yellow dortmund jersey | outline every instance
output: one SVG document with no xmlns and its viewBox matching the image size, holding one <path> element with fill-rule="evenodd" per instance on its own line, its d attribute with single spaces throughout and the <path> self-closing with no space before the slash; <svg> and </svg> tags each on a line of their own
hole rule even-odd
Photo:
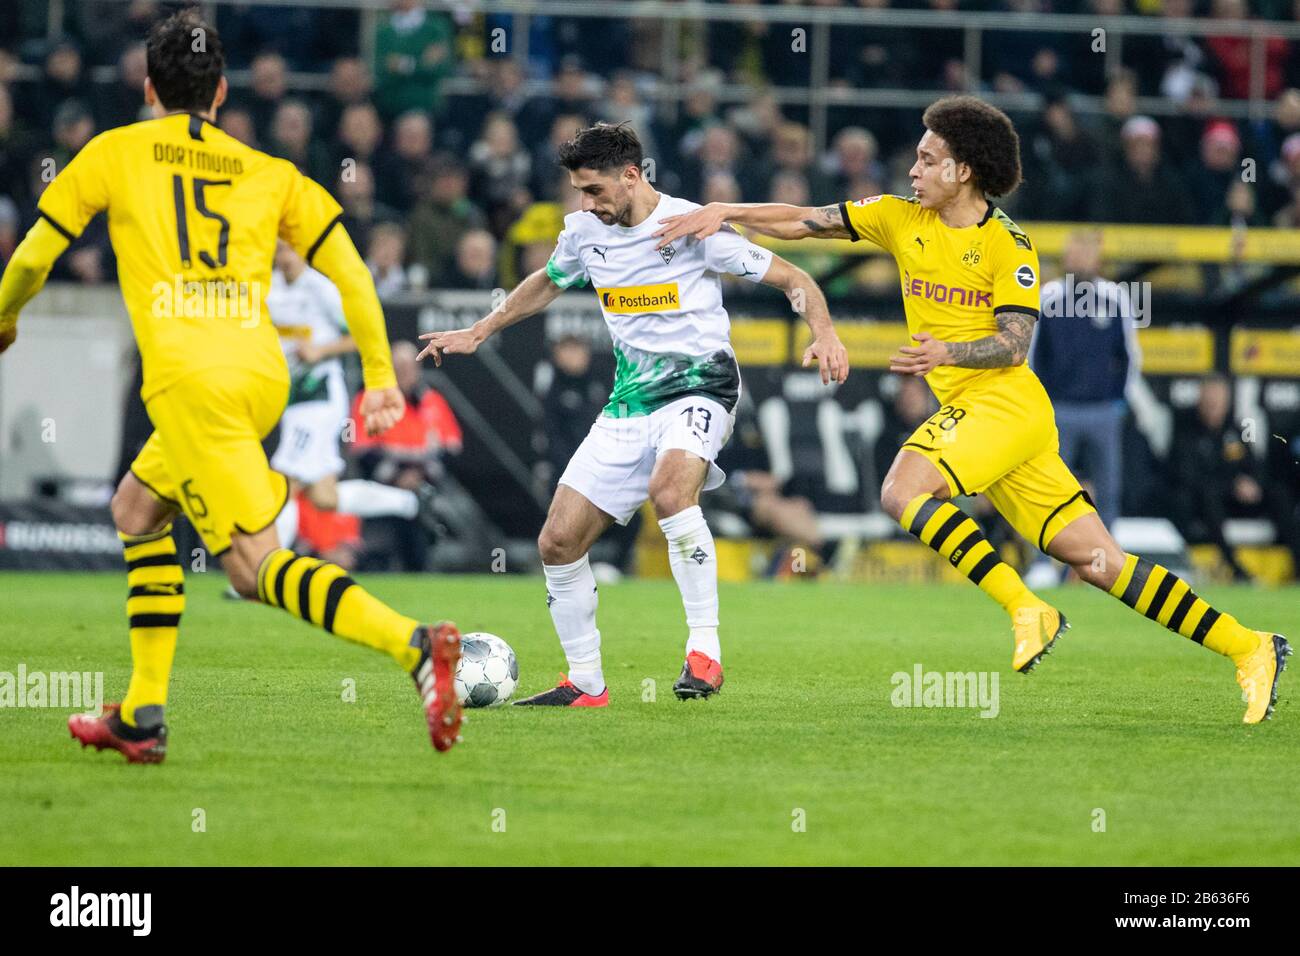
<svg viewBox="0 0 1300 956">
<path fill-rule="evenodd" d="M 1005 214 L 991 203 L 984 219 L 976 225 L 958 229 L 943 225 L 935 211 L 924 209 L 916 200 L 888 194 L 840 204 L 842 218 L 853 239 L 868 239 L 893 254 L 899 268 L 905 312 L 910 333 L 927 332 L 939 340 L 953 342 L 971 341 L 997 333 L 996 313 L 1011 310 L 1038 317 L 1040 301 L 1039 262 L 1029 238 Z M 968 369 L 951 366 L 936 367 L 926 378 L 937 398 L 946 403 L 971 386 L 1030 387 L 1041 392 L 1041 386 L 1027 364 L 995 369 Z"/>
<path fill-rule="evenodd" d="M 337 222 L 342 209 L 322 187 L 299 173 L 292 164 L 249 148 L 198 116 L 179 113 L 106 131 L 90 141 L 46 189 L 38 201 L 40 215 L 71 240 L 80 234 L 94 214 L 107 210 L 110 238 L 117 257 L 120 285 L 142 358 L 144 400 L 180 378 L 205 368 L 238 366 L 276 378 L 288 377 L 281 346 L 265 305 L 277 235 L 308 259 Z"/>
</svg>

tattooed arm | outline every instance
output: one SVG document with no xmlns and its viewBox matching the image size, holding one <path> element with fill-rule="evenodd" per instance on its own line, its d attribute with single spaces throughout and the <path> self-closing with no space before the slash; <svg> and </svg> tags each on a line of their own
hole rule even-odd
<svg viewBox="0 0 1300 956">
<path fill-rule="evenodd" d="M 727 221 L 778 239 L 825 238 L 851 238 L 845 225 L 838 204 L 816 207 L 802 207 L 779 203 L 759 203 L 745 204 L 711 203 L 689 213 L 665 218 L 661 227 L 653 235 L 659 238 L 660 247 L 686 235 L 701 240 L 713 234 Z"/>
<path fill-rule="evenodd" d="M 969 342 L 947 343 L 950 360 L 947 364 L 967 368 L 994 368 L 1020 365 L 1026 360 L 1036 318 L 1025 312 L 1005 311 L 996 316 L 998 328 L 998 333 Z"/>
<path fill-rule="evenodd" d="M 985 369 L 1017 366 L 1025 362 L 1036 318 L 1027 312 L 1005 311 L 996 315 L 998 332 L 970 342 L 943 342 L 924 332 L 913 335 L 916 345 L 903 347 L 890 359 L 890 371 L 905 374 L 924 376 L 941 364 L 966 368 Z"/>
</svg>

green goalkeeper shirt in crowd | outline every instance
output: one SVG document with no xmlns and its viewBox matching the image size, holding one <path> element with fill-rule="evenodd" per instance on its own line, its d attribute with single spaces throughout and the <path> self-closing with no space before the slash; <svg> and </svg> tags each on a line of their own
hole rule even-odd
<svg viewBox="0 0 1300 956">
<path fill-rule="evenodd" d="M 376 35 L 376 70 L 377 78 L 376 101 L 381 112 L 389 119 L 409 110 L 435 111 L 441 103 L 441 81 L 454 67 L 453 27 L 446 15 L 418 9 L 395 13 L 380 26 Z"/>
</svg>

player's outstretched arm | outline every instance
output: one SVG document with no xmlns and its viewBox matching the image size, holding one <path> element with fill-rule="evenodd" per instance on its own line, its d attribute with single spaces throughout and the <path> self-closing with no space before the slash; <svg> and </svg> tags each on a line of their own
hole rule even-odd
<svg viewBox="0 0 1300 956">
<path fill-rule="evenodd" d="M 949 365 L 966 368 L 985 369 L 1017 366 L 1023 363 L 1027 356 L 1036 317 L 1030 313 L 1007 310 L 997 314 L 998 333 L 967 342 L 945 342 L 934 338 L 928 333 L 921 332 L 912 336 L 916 345 L 902 347 L 890 360 L 890 371 L 923 377 L 939 365 Z"/>
<path fill-rule="evenodd" d="M 779 203 L 711 203 L 688 213 L 661 219 L 662 226 L 652 235 L 660 238 L 659 248 L 686 235 L 701 241 L 717 232 L 724 222 L 730 222 L 778 239 L 825 238 L 850 238 L 838 204 L 820 207 L 801 207 Z"/>
<path fill-rule="evenodd" d="M 417 358 L 431 354 L 439 367 L 444 354 L 471 354 L 491 335 L 545 309 L 563 290 L 553 282 L 544 268 L 526 277 L 497 308 L 469 328 L 451 331 L 426 333 L 419 338 L 428 342 Z"/>
<path fill-rule="evenodd" d="M 814 361 L 818 364 L 823 383 L 843 383 L 847 378 L 849 367 L 847 352 L 834 329 L 825 297 L 821 289 L 808 273 L 778 256 L 774 255 L 762 283 L 784 290 L 795 311 L 803 316 L 813 334 L 813 341 L 805 351 L 802 361 L 803 368 L 810 367 Z"/>
<path fill-rule="evenodd" d="M 69 244 L 69 240 L 42 217 L 35 224 L 15 250 L 0 280 L 0 352 L 5 351 L 16 339 L 16 326 L 20 311 L 42 288 L 53 264 Z"/>
</svg>

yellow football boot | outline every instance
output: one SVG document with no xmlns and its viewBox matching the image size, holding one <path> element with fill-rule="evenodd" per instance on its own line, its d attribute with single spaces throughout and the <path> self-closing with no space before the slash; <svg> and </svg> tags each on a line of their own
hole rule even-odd
<svg viewBox="0 0 1300 956">
<path fill-rule="evenodd" d="M 1234 660 L 1237 665 L 1236 678 L 1243 691 L 1243 700 L 1248 704 L 1242 723 L 1255 724 L 1267 719 L 1273 714 L 1278 696 L 1277 685 L 1279 676 L 1286 666 L 1286 659 L 1292 652 L 1292 648 L 1283 636 L 1266 632 L 1256 632 L 1260 638 L 1258 646 L 1252 651 Z"/>
<path fill-rule="evenodd" d="M 1050 652 L 1055 642 L 1070 626 L 1063 614 L 1045 603 L 1018 608 L 1013 615 L 1014 648 L 1012 668 L 1021 673 L 1028 673 L 1034 668 L 1045 654 Z"/>
</svg>

